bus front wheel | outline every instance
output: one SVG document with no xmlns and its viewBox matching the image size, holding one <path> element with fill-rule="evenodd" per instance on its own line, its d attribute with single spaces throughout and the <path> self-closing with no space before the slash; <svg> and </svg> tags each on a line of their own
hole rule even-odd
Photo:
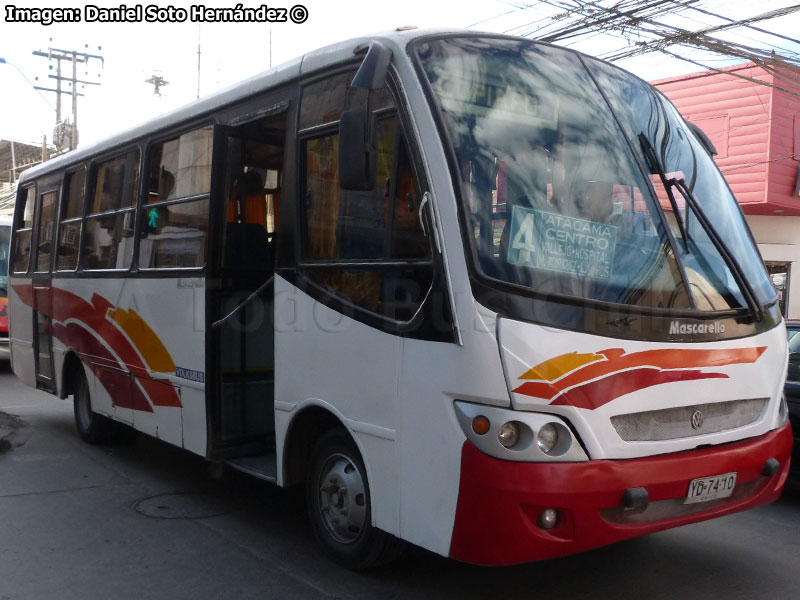
<svg viewBox="0 0 800 600">
<path fill-rule="evenodd" d="M 353 570 L 362 570 L 389 562 L 398 556 L 404 547 L 404 542 L 371 525 L 371 499 L 364 463 L 354 443 L 347 433 L 339 429 L 334 429 L 322 436 L 312 451 L 309 475 L 306 486 L 307 506 L 312 527 L 316 537 L 325 550 L 334 560 Z"/>
<path fill-rule="evenodd" d="M 113 429 L 113 422 L 107 418 L 94 412 L 92 408 L 89 386 L 85 376 L 81 369 L 78 375 L 74 395 L 74 412 L 76 427 L 82 439 L 91 444 L 101 444 L 111 440 Z"/>
</svg>

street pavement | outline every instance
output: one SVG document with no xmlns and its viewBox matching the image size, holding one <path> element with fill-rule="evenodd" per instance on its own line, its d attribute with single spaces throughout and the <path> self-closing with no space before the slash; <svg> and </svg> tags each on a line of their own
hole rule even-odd
<svg viewBox="0 0 800 600">
<path fill-rule="evenodd" d="M 210 479 L 203 459 L 144 436 L 109 446 L 91 446 L 82 442 L 74 429 L 72 404 L 23 386 L 4 363 L 0 363 L 0 600 L 85 600 L 330 598 L 381 599 L 557 598 L 574 599 L 620 598 L 729 600 L 800 598 L 800 493 L 788 491 L 778 502 L 756 510 L 624 542 L 571 557 L 512 567 L 486 568 L 464 565 L 413 547 L 395 564 L 363 574 L 351 573 L 330 562 L 317 549 L 305 519 L 302 492 L 284 490 L 234 472 Z"/>
</svg>

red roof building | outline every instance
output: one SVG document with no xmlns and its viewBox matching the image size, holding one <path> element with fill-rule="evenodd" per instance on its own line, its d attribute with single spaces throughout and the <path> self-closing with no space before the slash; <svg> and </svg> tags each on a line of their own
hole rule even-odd
<svg viewBox="0 0 800 600">
<path fill-rule="evenodd" d="M 800 318 L 800 71 L 780 65 L 769 69 L 749 63 L 715 71 L 708 71 L 653 82 L 676 106 L 686 119 L 699 125 L 708 135 L 718 151 L 716 161 L 731 187 L 746 216 L 782 301 L 783 314 L 790 318 Z M 791 281 L 797 289 L 791 294 Z"/>
</svg>

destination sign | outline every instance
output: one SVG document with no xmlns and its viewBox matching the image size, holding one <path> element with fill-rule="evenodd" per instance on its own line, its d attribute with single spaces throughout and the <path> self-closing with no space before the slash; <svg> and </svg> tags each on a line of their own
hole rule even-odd
<svg viewBox="0 0 800 600">
<path fill-rule="evenodd" d="M 559 272 L 586 278 L 606 280 L 611 276 L 617 232 L 615 226 L 559 214 L 515 206 L 513 210 L 507 259 L 509 263 L 519 266 Z"/>
</svg>

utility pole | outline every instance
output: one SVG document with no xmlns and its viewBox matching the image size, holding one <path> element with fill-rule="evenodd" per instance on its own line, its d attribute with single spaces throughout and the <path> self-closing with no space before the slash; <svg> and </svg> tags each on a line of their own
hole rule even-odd
<svg viewBox="0 0 800 600">
<path fill-rule="evenodd" d="M 78 138 L 78 132 L 77 125 L 78 121 L 77 98 L 84 95 L 78 92 L 78 84 L 87 85 L 100 85 L 99 82 L 79 80 L 77 74 L 78 63 L 88 64 L 91 59 L 97 59 L 104 65 L 104 56 L 82 52 L 52 48 L 48 48 L 48 52 L 34 51 L 33 55 L 46 58 L 50 61 L 56 60 L 56 74 L 47 76 L 56 80 L 56 89 L 36 86 L 37 90 L 47 91 L 56 93 L 56 129 L 62 126 L 61 109 L 61 94 L 69 93 L 72 97 L 72 121 L 69 139 L 69 150 L 77 148 Z M 62 61 L 70 61 L 72 65 L 72 72 L 71 77 L 62 75 Z M 63 90 L 62 81 L 67 81 L 71 85 L 70 90 Z"/>
<path fill-rule="evenodd" d="M 196 98 L 199 99 L 200 97 L 200 88 L 201 66 L 201 31 L 200 24 L 198 24 L 198 35 L 197 58 L 197 93 Z"/>
<path fill-rule="evenodd" d="M 12 163 L 11 180 L 12 185 L 16 180 L 16 171 L 17 169 L 15 152 L 14 141 L 10 139 Z"/>
</svg>

